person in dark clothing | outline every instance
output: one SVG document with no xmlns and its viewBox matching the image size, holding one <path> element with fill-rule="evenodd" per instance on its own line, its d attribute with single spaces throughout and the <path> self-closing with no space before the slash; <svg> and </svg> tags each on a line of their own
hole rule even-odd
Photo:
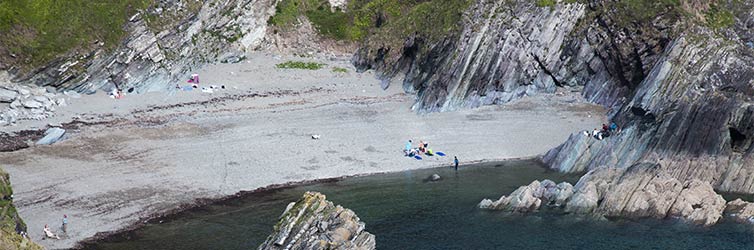
<svg viewBox="0 0 754 250">
<path fill-rule="evenodd" d="M 457 157 L 458 156 L 454 156 L 454 167 L 456 172 L 458 169 L 459 161 Z"/>
</svg>

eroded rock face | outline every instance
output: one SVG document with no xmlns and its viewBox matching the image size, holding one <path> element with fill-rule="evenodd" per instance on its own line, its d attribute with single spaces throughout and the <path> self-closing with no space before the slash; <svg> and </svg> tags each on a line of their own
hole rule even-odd
<svg viewBox="0 0 754 250">
<path fill-rule="evenodd" d="M 754 224 L 754 203 L 746 202 L 739 198 L 733 201 L 728 202 L 725 209 L 724 214 L 728 217 L 733 219 L 738 222 L 745 223 L 750 223 Z"/>
<path fill-rule="evenodd" d="M 639 164 L 626 168 L 598 168 L 587 173 L 575 186 L 577 191 L 566 206 L 566 210 L 577 213 L 594 213 L 607 217 L 638 218 L 661 218 L 676 217 L 688 222 L 707 226 L 714 224 L 722 217 L 722 212 L 725 207 L 725 200 L 713 190 L 710 184 L 697 180 L 682 182 L 666 174 L 656 174 L 655 169 L 658 165 L 648 164 Z"/>
<path fill-rule="evenodd" d="M 520 187 L 513 192 L 508 196 L 503 196 L 499 199 L 495 201 L 489 199 L 485 199 L 480 202 L 478 206 L 483 209 L 498 210 L 521 213 L 526 213 L 533 212 L 539 209 L 541 205 L 547 205 L 562 206 L 568 201 L 573 194 L 573 188 L 570 184 L 565 182 L 557 184 L 550 180 L 544 180 L 541 182 L 535 180 L 527 186 Z"/>
<path fill-rule="evenodd" d="M 724 199 L 714 191 L 709 184 L 698 180 L 694 180 L 683 183 L 669 175 L 655 174 L 653 164 L 639 164 L 628 168 L 599 168 L 589 172 L 572 189 L 568 183 L 562 183 L 556 186 L 550 181 L 546 180 L 542 182 L 534 181 L 529 185 L 521 187 L 508 196 L 504 196 L 496 201 L 485 199 L 479 204 L 479 208 L 520 212 L 530 212 L 539 208 L 540 204 L 562 204 L 568 213 L 615 218 L 629 218 L 633 219 L 650 218 L 660 219 L 669 218 L 677 218 L 690 223 L 707 226 L 717 223 L 721 217 L 726 204 Z M 729 208 L 739 212 L 743 217 L 747 216 L 744 205 L 737 203 Z"/>
<path fill-rule="evenodd" d="M 327 201 L 325 195 L 314 192 L 306 192 L 299 201 L 289 204 L 278 223 L 274 228 L 274 231 L 258 249 L 371 249 L 375 249 L 375 236 L 365 231 L 365 225 L 359 219 L 353 211 L 335 205 L 331 202 Z"/>
<path fill-rule="evenodd" d="M 640 81 L 635 81 L 634 93 L 627 95 L 623 105 L 615 107 L 613 120 L 623 127 L 621 132 L 605 140 L 599 141 L 574 134 L 562 145 L 548 152 L 543 159 L 551 168 L 566 172 L 584 172 L 604 166 L 626 168 L 640 162 L 650 162 L 660 164 L 655 173 L 667 175 L 684 183 L 693 180 L 699 180 L 711 184 L 716 190 L 752 194 L 754 189 L 754 130 L 751 126 L 754 121 L 754 50 L 748 44 L 752 39 L 750 31 L 744 31 L 739 28 L 754 20 L 752 9 L 754 4 L 731 1 L 719 3 L 735 10 L 736 21 L 730 28 L 715 30 L 702 26 L 676 24 L 687 29 L 670 38 L 664 50 L 652 57 L 654 63 L 641 65 L 645 69 Z M 703 11 L 705 4 L 695 5 Z"/>
</svg>

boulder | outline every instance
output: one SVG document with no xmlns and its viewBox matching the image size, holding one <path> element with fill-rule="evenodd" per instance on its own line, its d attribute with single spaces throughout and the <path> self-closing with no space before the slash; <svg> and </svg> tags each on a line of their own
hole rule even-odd
<svg viewBox="0 0 754 250">
<path fill-rule="evenodd" d="M 17 97 L 17 92 L 3 88 L 0 88 L 0 103 L 9 103 L 14 101 Z"/>
<path fill-rule="evenodd" d="M 441 176 L 440 176 L 437 174 L 433 174 L 427 178 L 429 179 L 427 180 L 432 181 L 437 181 L 441 180 Z"/>
<path fill-rule="evenodd" d="M 743 223 L 750 223 L 754 224 L 754 203 L 750 202 L 746 202 L 739 198 L 735 200 L 728 202 L 725 208 L 724 213 L 727 217 L 731 218 L 738 222 Z"/>
<path fill-rule="evenodd" d="M 50 128 L 45 132 L 45 136 L 36 142 L 37 145 L 50 145 L 57 142 L 57 141 L 62 140 L 61 139 L 65 133 L 65 130 L 61 128 L 53 127 L 55 128 Z"/>
<path fill-rule="evenodd" d="M 708 226 L 715 224 L 722 216 L 722 213 L 726 206 L 725 200 L 713 190 L 712 186 L 707 183 L 697 180 L 692 180 L 684 185 L 683 189 L 677 197 L 677 199 L 670 209 L 667 215 L 678 217 L 693 223 Z"/>
<path fill-rule="evenodd" d="M 306 192 L 300 200 L 289 204 L 274 227 L 274 232 L 257 248 L 261 250 L 294 249 L 359 249 L 370 250 L 376 248 L 375 236 L 364 230 L 365 225 L 352 210 L 346 209 L 340 206 L 336 206 L 331 202 L 326 200 L 325 195 L 314 192 Z"/>
<path fill-rule="evenodd" d="M 44 107 L 45 106 L 41 103 L 33 99 L 27 99 L 21 101 L 21 105 L 26 108 L 32 109 L 36 109 Z"/>
<path fill-rule="evenodd" d="M 500 210 L 512 212 L 527 213 L 538 210 L 543 205 L 548 205 L 561 206 L 573 196 L 573 187 L 569 184 L 564 182 L 560 184 L 555 184 L 555 182 L 546 179 L 540 182 L 536 180 L 526 186 L 522 186 L 517 189 L 508 196 L 503 196 L 495 201 L 488 199 L 483 200 L 478 204 L 478 208 L 494 210 Z"/>
</svg>

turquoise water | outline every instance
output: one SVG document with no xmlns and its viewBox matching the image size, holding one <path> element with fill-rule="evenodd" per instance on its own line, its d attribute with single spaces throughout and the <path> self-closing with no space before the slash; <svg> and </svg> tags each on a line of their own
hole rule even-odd
<svg viewBox="0 0 754 250">
<path fill-rule="evenodd" d="M 307 190 L 319 191 L 327 195 L 329 200 L 355 211 L 366 224 L 368 231 L 376 235 L 378 249 L 639 249 L 754 249 L 754 230 L 751 226 L 732 223 L 723 223 L 710 228 L 691 226 L 669 220 L 625 221 L 602 221 L 584 220 L 573 216 L 561 214 L 559 210 L 544 210 L 530 216 L 517 216 L 504 213 L 477 209 L 476 205 L 482 198 L 496 198 L 534 180 L 548 178 L 557 182 L 564 181 L 575 182 L 579 176 L 565 175 L 547 170 L 535 161 L 512 161 L 501 163 L 462 167 L 457 173 L 448 168 L 420 170 L 345 179 L 333 182 L 314 184 L 263 192 L 181 213 L 160 224 L 152 224 L 140 230 L 120 235 L 94 245 L 88 245 L 85 249 L 256 249 L 271 231 L 273 225 L 288 203 L 296 200 Z M 444 178 L 438 182 L 424 182 L 425 177 L 437 172 Z"/>
</svg>

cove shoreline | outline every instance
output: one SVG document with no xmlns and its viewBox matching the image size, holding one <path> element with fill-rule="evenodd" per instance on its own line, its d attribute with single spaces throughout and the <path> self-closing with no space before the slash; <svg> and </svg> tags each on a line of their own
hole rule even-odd
<svg viewBox="0 0 754 250">
<path fill-rule="evenodd" d="M 438 169 L 446 167 L 453 167 L 449 164 L 438 164 L 433 166 L 405 170 L 389 171 L 366 173 L 327 178 L 315 179 L 298 181 L 294 181 L 278 184 L 274 184 L 252 190 L 240 191 L 233 195 L 214 199 L 197 199 L 194 203 L 188 204 L 183 204 L 167 212 L 153 214 L 119 230 L 98 233 L 94 236 L 78 242 L 72 249 L 89 249 L 95 246 L 99 243 L 111 241 L 127 240 L 133 237 L 135 232 L 145 227 L 150 224 L 157 224 L 166 223 L 178 219 L 184 214 L 188 212 L 199 210 L 211 205 L 223 205 L 238 200 L 247 199 L 253 197 L 263 197 L 277 191 L 308 185 L 315 184 L 334 183 L 343 180 L 353 178 L 414 171 L 421 170 Z M 536 156 L 508 158 L 504 159 L 489 159 L 460 162 L 459 168 L 482 167 L 490 165 L 495 165 L 506 162 L 525 161 L 533 161 L 543 164 L 541 160 L 541 154 Z"/>
</svg>

